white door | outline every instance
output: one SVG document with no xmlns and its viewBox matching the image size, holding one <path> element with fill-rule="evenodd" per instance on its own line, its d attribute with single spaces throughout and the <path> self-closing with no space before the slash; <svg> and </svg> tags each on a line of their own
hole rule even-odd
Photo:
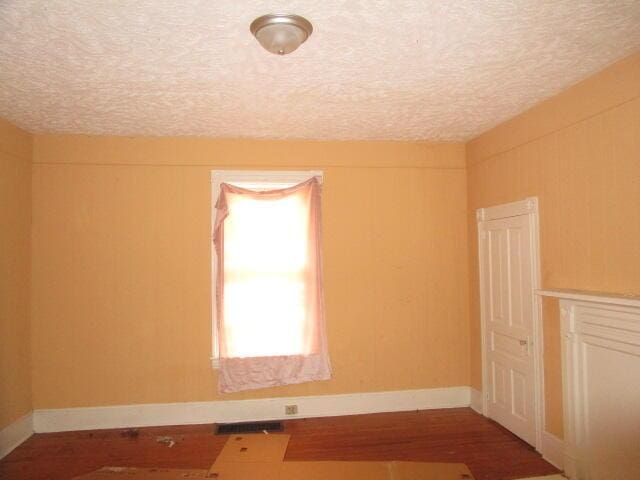
<svg viewBox="0 0 640 480">
<path fill-rule="evenodd" d="M 483 264 L 481 271 L 481 284 L 484 331 L 484 343 L 486 415 L 493 419 L 530 444 L 536 445 L 535 379 L 533 342 L 534 334 L 534 298 L 532 268 L 532 246 L 529 214 L 492 219 L 481 222 L 480 239 L 480 257 Z"/>
</svg>

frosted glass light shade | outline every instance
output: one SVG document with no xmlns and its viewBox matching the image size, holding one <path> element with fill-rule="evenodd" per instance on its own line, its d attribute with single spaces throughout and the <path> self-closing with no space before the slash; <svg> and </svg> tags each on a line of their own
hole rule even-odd
<svg viewBox="0 0 640 480">
<path fill-rule="evenodd" d="M 280 14 L 270 14 L 258 18 L 252 22 L 250 29 L 252 33 L 263 47 L 269 52 L 280 55 L 284 55 L 295 51 L 309 36 L 312 32 L 312 24 L 302 17 L 296 15 Z"/>
</svg>

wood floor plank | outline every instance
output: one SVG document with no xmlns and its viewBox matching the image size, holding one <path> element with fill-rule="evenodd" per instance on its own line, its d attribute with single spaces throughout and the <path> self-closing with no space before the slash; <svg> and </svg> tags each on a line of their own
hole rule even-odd
<svg viewBox="0 0 640 480">
<path fill-rule="evenodd" d="M 291 420 L 285 422 L 284 431 L 292 436 L 284 460 L 395 460 L 466 463 L 477 480 L 510 480 L 516 478 L 558 473 L 557 469 L 542 459 L 534 449 L 500 426 L 467 408 Z M 227 436 L 216 436 L 212 425 L 187 426 L 154 427 L 131 430 L 122 429 L 44 434 L 36 434 L 6 457 L 0 461 L 0 480 L 63 480 L 107 466 L 179 468 L 209 468 L 227 440 Z M 156 441 L 158 436 L 171 436 L 176 443 L 172 447 Z"/>
</svg>

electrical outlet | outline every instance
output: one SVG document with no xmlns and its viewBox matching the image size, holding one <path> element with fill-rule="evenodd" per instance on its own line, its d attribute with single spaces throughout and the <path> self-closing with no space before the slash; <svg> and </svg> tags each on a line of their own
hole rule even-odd
<svg viewBox="0 0 640 480">
<path fill-rule="evenodd" d="M 298 412 L 298 406 L 296 405 L 285 405 L 285 414 L 288 415 L 296 415 Z"/>
</svg>

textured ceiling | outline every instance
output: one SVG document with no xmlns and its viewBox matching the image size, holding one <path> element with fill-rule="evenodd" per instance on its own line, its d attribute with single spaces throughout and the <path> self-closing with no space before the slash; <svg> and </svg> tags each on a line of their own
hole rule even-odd
<svg viewBox="0 0 640 480">
<path fill-rule="evenodd" d="M 187 135 L 231 137 L 339 139 L 466 140 L 511 117 L 616 60 L 640 49 L 640 0 L 432 0 L 343 1 L 173 0 L 4 0 L 0 2 L 0 115 L 30 131 L 130 135 Z M 247 27 L 256 16 L 274 11 L 289 11 L 307 17 L 315 28 L 309 40 L 290 56 L 278 57 L 263 51 Z"/>
</svg>

